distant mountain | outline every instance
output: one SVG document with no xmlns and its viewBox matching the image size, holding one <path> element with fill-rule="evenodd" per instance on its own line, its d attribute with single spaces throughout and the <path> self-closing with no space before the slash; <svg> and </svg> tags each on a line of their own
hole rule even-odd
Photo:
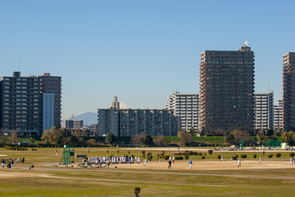
<svg viewBox="0 0 295 197">
<path fill-rule="evenodd" d="M 93 124 L 97 124 L 97 113 L 91 112 L 87 112 L 76 116 L 74 116 L 74 120 L 83 120 L 83 125 L 85 126 Z M 71 118 L 67 119 L 70 120 L 71 120 Z"/>
</svg>

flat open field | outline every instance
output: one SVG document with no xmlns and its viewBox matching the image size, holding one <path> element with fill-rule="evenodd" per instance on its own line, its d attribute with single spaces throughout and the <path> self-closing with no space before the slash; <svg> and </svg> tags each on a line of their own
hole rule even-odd
<svg viewBox="0 0 295 197">
<path fill-rule="evenodd" d="M 190 155 L 194 166 L 190 170 L 188 160 L 176 160 L 170 169 L 168 169 L 168 162 L 162 158 L 160 162 L 156 155 L 165 151 L 165 155 L 172 156 L 179 151 L 175 148 L 90 148 L 88 152 L 86 148 L 75 148 L 75 154 L 86 154 L 90 156 L 117 155 L 130 155 L 141 156 L 143 150 L 147 153 L 151 152 L 154 158 L 143 167 L 143 163 L 137 164 L 113 164 L 108 168 L 78 168 L 77 164 L 55 167 L 59 163 L 62 153 L 63 148 L 37 148 L 37 151 L 13 151 L 0 148 L 0 159 L 5 158 L 21 158 L 25 157 L 25 163 L 15 163 L 13 169 L 4 168 L 0 168 L 0 192 L 1 196 L 134 196 L 134 187 L 140 187 L 141 189 L 139 196 L 247 196 L 294 196 L 295 188 L 295 165 L 290 167 L 290 159 L 289 155 L 290 151 L 265 151 L 264 156 L 262 151 L 258 152 L 250 151 L 216 151 L 211 155 L 207 154 L 208 149 L 201 149 L 195 148 L 181 149 L 180 152 L 187 150 L 196 152 L 207 153 L 204 160 L 198 155 Z M 233 155 L 247 154 L 247 159 L 241 159 L 242 166 L 237 168 L 237 161 L 230 161 Z M 225 160 L 222 162 L 217 159 L 217 155 L 223 155 Z M 279 158 L 274 157 L 277 152 L 283 155 Z M 274 158 L 267 158 L 268 154 L 273 154 Z M 36 165 L 34 169 L 28 169 L 32 164 Z M 261 155 L 263 159 L 262 163 L 258 162 Z M 253 154 L 257 154 L 257 158 L 253 159 Z M 54 153 L 58 149 L 58 156 Z"/>
</svg>

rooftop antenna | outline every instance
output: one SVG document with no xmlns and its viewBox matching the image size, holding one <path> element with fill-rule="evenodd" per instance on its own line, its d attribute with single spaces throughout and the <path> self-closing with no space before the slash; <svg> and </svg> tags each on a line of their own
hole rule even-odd
<svg viewBox="0 0 295 197">
<path fill-rule="evenodd" d="M 248 40 L 246 40 L 244 44 L 245 45 L 248 47 Z"/>
</svg>

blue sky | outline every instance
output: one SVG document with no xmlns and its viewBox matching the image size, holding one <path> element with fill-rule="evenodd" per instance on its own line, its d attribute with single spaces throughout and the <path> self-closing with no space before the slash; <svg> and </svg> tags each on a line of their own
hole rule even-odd
<svg viewBox="0 0 295 197">
<path fill-rule="evenodd" d="M 275 104 L 282 96 L 282 55 L 288 52 L 295 51 L 294 29 L 294 1 L 249 0 L 245 1 L 219 1 L 183 1 L 163 0 L 135 1 L 111 0 L 107 1 L 91 0 L 80 1 L 54 0 L 49 1 L 31 0 L 0 0 L 0 76 L 11 76 L 13 71 L 19 70 L 19 58 L 21 63 L 21 75 L 42 75 L 45 71 L 57 76 L 62 76 L 62 111 L 63 119 L 89 111 L 96 112 L 98 108 L 105 108 L 109 106 L 115 93 L 121 102 L 126 102 L 134 108 L 163 108 L 167 96 L 176 90 L 182 93 L 199 93 L 199 61 L 200 53 L 205 50 L 237 50 L 248 39 L 249 45 L 255 54 L 255 92 L 267 92 L 273 89 L 275 97 Z"/>
</svg>

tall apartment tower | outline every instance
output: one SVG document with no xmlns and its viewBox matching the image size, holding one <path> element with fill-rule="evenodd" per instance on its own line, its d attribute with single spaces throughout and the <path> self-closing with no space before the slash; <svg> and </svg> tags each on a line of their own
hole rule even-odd
<svg viewBox="0 0 295 197">
<path fill-rule="evenodd" d="M 254 101 L 253 97 L 254 93 L 254 53 L 250 49 L 246 42 L 238 51 L 219 51 L 207 50 L 201 53 L 200 70 L 200 100 L 199 129 L 207 128 L 211 130 L 221 130 L 236 129 L 240 127 L 240 126 L 247 127 L 250 132 L 253 130 L 253 125 L 254 115 L 253 111 Z"/>
<path fill-rule="evenodd" d="M 54 83 L 44 83 L 44 79 L 43 76 L 21 76 L 20 72 L 14 72 L 12 77 L 0 77 L 0 129 L 3 129 L 6 133 L 10 131 L 16 131 L 19 136 L 25 136 L 42 135 L 44 130 L 61 124 L 54 125 L 55 106 L 60 106 L 60 98 L 56 103 L 54 100 L 55 95 L 61 94 L 61 88 L 57 89 L 54 89 Z M 58 86 L 61 87 L 60 80 L 53 80 L 59 82 Z M 47 84 L 51 84 L 48 87 Z M 59 118 L 58 122 L 60 122 Z"/>
<path fill-rule="evenodd" d="M 282 100 L 278 100 L 278 105 L 274 105 L 274 129 L 282 129 L 283 127 L 283 102 Z"/>
<path fill-rule="evenodd" d="M 255 93 L 254 96 L 254 112 L 255 116 L 254 121 L 254 129 L 259 130 L 273 128 L 273 91 L 269 91 L 269 93 Z"/>
<path fill-rule="evenodd" d="M 290 52 L 283 55 L 283 107 L 283 129 L 286 131 L 294 130 L 295 128 L 295 88 L 294 90 L 295 82 L 295 52 Z"/>
<path fill-rule="evenodd" d="M 179 92 L 175 91 L 174 91 L 172 95 L 167 96 L 167 102 L 166 109 L 171 110 L 173 110 L 175 116 L 177 116 L 181 117 L 181 130 L 189 131 L 189 130 L 193 128 L 197 130 L 198 129 L 199 107 L 199 95 L 197 94 L 180 94 Z"/>
<path fill-rule="evenodd" d="M 50 76 L 50 73 L 43 73 L 45 74 L 37 77 L 40 79 L 40 94 L 49 93 L 53 93 L 54 95 L 54 126 L 57 126 L 55 127 L 60 128 L 61 126 L 61 80 L 62 82 L 61 77 L 57 76 Z"/>
</svg>

